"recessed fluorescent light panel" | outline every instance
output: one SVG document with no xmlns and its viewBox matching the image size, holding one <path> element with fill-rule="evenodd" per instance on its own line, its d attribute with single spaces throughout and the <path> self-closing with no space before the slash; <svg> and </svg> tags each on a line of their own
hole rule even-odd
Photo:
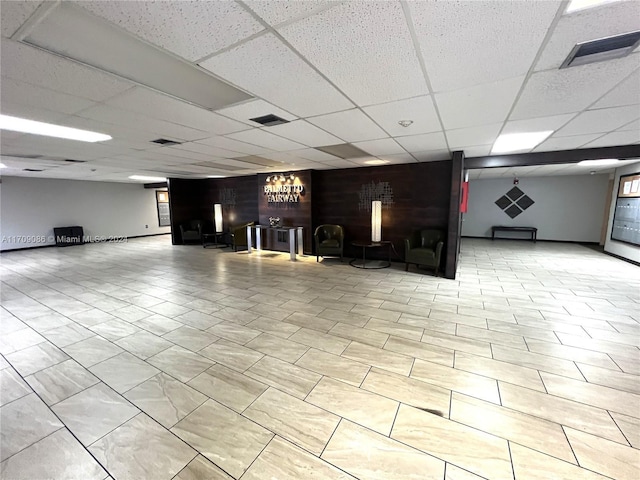
<svg viewBox="0 0 640 480">
<path fill-rule="evenodd" d="M 221 175 L 208 175 L 207 178 L 213 178 L 211 179 L 222 178 L 226 178 L 225 176 Z"/>
<path fill-rule="evenodd" d="M 595 7 L 599 6 L 604 4 L 611 3 L 618 1 L 619 0 L 571 0 L 566 10 L 566 13 L 571 13 L 577 11 Z"/>
<path fill-rule="evenodd" d="M 374 159 L 372 160 L 368 160 L 364 162 L 364 164 L 371 165 L 381 165 L 389 163 L 389 161 L 387 160 L 378 159 Z"/>
<path fill-rule="evenodd" d="M 544 131 L 540 132 L 532 132 L 524 133 L 504 134 L 500 135 L 494 144 L 491 153 L 496 154 L 508 153 L 520 151 L 527 151 L 537 146 L 553 133 L 553 131 Z"/>
<path fill-rule="evenodd" d="M 616 164 L 620 161 L 617 159 L 598 159 L 596 160 L 586 160 L 579 162 L 578 161 L 578 165 L 583 166 L 587 166 L 591 167 L 598 166 L 604 166 Z"/>
<path fill-rule="evenodd" d="M 167 178 L 163 177 L 148 176 L 138 175 L 133 175 L 128 177 L 130 179 L 138 181 L 157 182 L 165 182 Z"/>
<path fill-rule="evenodd" d="M 94 132 L 67 127 L 10 116 L 0 114 L 0 130 L 7 130 L 31 134 L 67 139 L 88 142 L 97 142 L 111 140 L 111 136 Z"/>
<path fill-rule="evenodd" d="M 1 163 L 0 164 L 0 169 L 7 168 L 7 166 Z"/>
<path fill-rule="evenodd" d="M 60 55 L 114 74 L 205 108 L 215 110 L 254 97 L 220 80 L 201 69 L 156 47 L 142 41 L 130 33 L 70 2 L 61 2 L 25 37 L 23 41 Z"/>
</svg>

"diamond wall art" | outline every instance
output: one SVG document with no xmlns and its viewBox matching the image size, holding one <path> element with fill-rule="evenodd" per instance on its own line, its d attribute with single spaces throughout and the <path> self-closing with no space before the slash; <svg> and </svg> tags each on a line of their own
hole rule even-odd
<svg viewBox="0 0 640 480">
<path fill-rule="evenodd" d="M 514 187 L 494 203 L 512 219 L 518 216 L 535 203 L 532 199 L 528 196 L 518 187 Z"/>
</svg>

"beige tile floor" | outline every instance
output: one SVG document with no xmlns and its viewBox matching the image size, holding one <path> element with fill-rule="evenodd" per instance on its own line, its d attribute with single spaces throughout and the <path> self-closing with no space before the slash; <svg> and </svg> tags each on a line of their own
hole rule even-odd
<svg viewBox="0 0 640 480">
<path fill-rule="evenodd" d="M 291 263 L 286 256 L 173 246 L 166 235 L 118 244 L 99 244 L 6 253 L 0 256 L 1 303 L 0 372 L 1 479 L 173 479 L 465 479 L 640 479 L 640 268 L 578 245 L 503 241 L 463 240 L 458 279 L 451 281 L 422 272 L 405 272 L 399 263 L 386 270 L 363 271 L 330 259 L 317 264 L 314 257 Z"/>
</svg>

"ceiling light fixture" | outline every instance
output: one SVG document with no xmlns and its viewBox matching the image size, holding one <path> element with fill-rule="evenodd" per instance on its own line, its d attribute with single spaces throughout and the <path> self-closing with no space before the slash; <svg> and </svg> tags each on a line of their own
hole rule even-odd
<svg viewBox="0 0 640 480">
<path fill-rule="evenodd" d="M 372 160 L 368 160 L 364 162 L 364 164 L 371 165 L 381 165 L 389 163 L 389 161 L 387 160 L 378 159 L 374 159 Z"/>
<path fill-rule="evenodd" d="M 398 122 L 398 124 L 405 128 L 408 127 L 414 123 L 412 120 L 402 120 Z"/>
<path fill-rule="evenodd" d="M 221 175 L 208 175 L 207 178 L 213 178 L 211 179 L 220 178 L 226 178 L 225 176 Z"/>
<path fill-rule="evenodd" d="M 583 166 L 588 166 L 592 167 L 597 166 L 603 166 L 617 164 L 619 161 L 619 159 L 598 159 L 596 160 L 586 160 L 579 162 L 578 161 L 578 165 Z"/>
<path fill-rule="evenodd" d="M 495 142 L 491 151 L 491 154 L 498 154 L 529 150 L 537 146 L 553 133 L 551 129 L 550 131 L 535 132 L 504 134 L 500 135 Z"/>
<path fill-rule="evenodd" d="M 165 182 L 167 179 L 164 177 L 147 176 L 141 175 L 132 175 L 128 177 L 128 178 L 133 180 L 151 182 Z"/>
<path fill-rule="evenodd" d="M 98 142 L 113 139 L 109 135 L 73 128 L 67 127 L 5 115 L 0 114 L 0 130 L 6 130 L 38 135 L 88 142 Z"/>
<path fill-rule="evenodd" d="M 566 13 L 572 13 L 576 11 L 582 10 L 599 6 L 604 4 L 611 3 L 618 1 L 619 0 L 571 0 L 568 6 L 567 5 Z"/>
<path fill-rule="evenodd" d="M 0 169 L 7 168 L 7 166 L 1 163 L 0 164 Z"/>
</svg>

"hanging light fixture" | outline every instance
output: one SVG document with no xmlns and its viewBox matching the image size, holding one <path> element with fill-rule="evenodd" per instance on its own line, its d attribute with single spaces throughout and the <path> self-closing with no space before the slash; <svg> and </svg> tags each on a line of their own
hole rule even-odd
<svg viewBox="0 0 640 480">
<path fill-rule="evenodd" d="M 371 211 L 371 242 L 381 242 L 381 221 L 382 201 L 373 201 Z"/>
</svg>

